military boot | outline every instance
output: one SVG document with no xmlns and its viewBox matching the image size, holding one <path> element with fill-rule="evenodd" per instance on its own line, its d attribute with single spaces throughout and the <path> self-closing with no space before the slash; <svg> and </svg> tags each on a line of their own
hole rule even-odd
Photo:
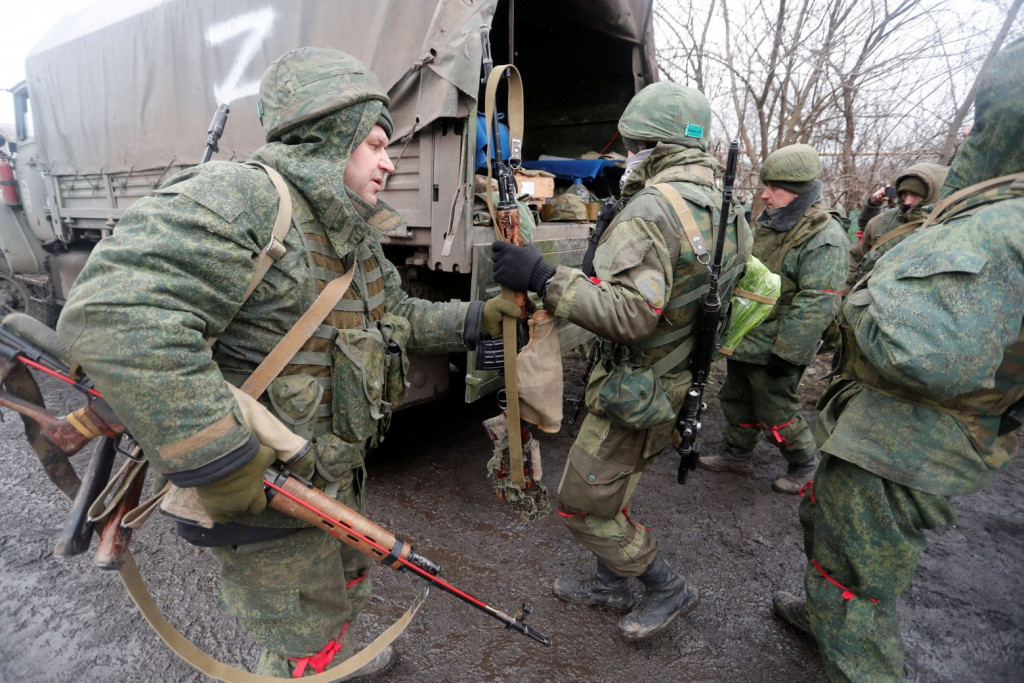
<svg viewBox="0 0 1024 683">
<path fill-rule="evenodd" d="M 717 472 L 730 472 L 742 474 L 753 474 L 753 450 L 741 450 L 727 443 L 723 450 L 717 455 L 702 456 L 698 458 L 698 463 L 702 468 Z"/>
<path fill-rule="evenodd" d="M 772 597 L 772 603 L 776 614 L 784 621 L 795 628 L 807 634 L 812 634 L 809 621 L 809 616 L 806 605 L 806 601 L 784 591 L 776 591 Z"/>
<path fill-rule="evenodd" d="M 595 575 L 589 579 L 577 580 L 566 578 L 557 579 L 553 585 L 553 592 L 556 597 L 569 603 L 594 606 L 613 611 L 624 612 L 633 608 L 634 601 L 628 577 L 619 577 L 599 561 Z"/>
<path fill-rule="evenodd" d="M 645 593 L 638 607 L 620 620 L 618 626 L 620 633 L 626 640 L 637 641 L 651 637 L 667 628 L 676 617 L 691 612 L 699 604 L 699 594 L 696 588 L 689 586 L 659 555 L 643 574 L 638 577 L 645 587 Z"/>
<path fill-rule="evenodd" d="M 813 478 L 818 462 L 817 457 L 812 457 L 809 461 L 797 464 L 790 463 L 787 470 L 787 474 L 773 482 L 772 487 L 775 491 L 782 493 L 794 494 L 798 493 L 805 484 Z"/>
</svg>

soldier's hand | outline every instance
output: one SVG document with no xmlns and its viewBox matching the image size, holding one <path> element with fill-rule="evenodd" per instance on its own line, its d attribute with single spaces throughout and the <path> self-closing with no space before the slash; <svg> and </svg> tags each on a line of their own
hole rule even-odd
<svg viewBox="0 0 1024 683">
<path fill-rule="evenodd" d="M 210 483 L 196 487 L 196 491 L 201 503 L 215 522 L 226 523 L 239 514 L 246 512 L 256 514 L 263 511 L 267 505 L 267 500 L 263 485 L 264 474 L 267 467 L 277 459 L 277 452 L 267 446 L 260 445 L 257 455 L 246 464 L 221 478 Z"/>
<path fill-rule="evenodd" d="M 870 201 L 875 204 L 880 204 L 884 201 L 885 197 L 885 191 L 887 186 L 882 186 L 871 195 Z"/>
<path fill-rule="evenodd" d="M 521 312 L 518 306 L 512 301 L 506 300 L 500 295 L 490 299 L 485 303 L 482 315 L 481 328 L 483 335 L 490 337 L 497 337 L 502 335 L 502 321 L 505 316 L 517 318 Z"/>
<path fill-rule="evenodd" d="M 507 242 L 495 241 L 492 245 L 493 275 L 496 282 L 517 291 L 529 290 L 539 293 L 547 282 L 555 273 L 555 268 L 544 261 L 540 252 L 531 245 L 517 246 Z"/>
<path fill-rule="evenodd" d="M 773 378 L 778 378 L 792 374 L 798 374 L 802 372 L 803 366 L 792 363 L 774 354 L 770 354 L 768 360 L 766 367 L 766 371 L 769 376 Z"/>
</svg>

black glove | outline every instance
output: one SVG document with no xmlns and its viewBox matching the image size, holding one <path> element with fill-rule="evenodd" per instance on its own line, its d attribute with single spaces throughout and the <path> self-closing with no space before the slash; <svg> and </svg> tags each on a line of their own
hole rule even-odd
<svg viewBox="0 0 1024 683">
<path fill-rule="evenodd" d="M 798 374 L 803 372 L 803 366 L 792 363 L 774 354 L 770 354 L 766 366 L 766 371 L 769 376 L 773 378 L 779 378 L 791 374 Z"/>
<path fill-rule="evenodd" d="M 556 268 L 546 263 L 538 250 L 530 244 L 520 247 L 507 242 L 495 241 L 492 245 L 493 274 L 495 281 L 516 291 L 530 290 L 539 294 L 544 288 L 546 283 L 555 273 Z"/>
</svg>

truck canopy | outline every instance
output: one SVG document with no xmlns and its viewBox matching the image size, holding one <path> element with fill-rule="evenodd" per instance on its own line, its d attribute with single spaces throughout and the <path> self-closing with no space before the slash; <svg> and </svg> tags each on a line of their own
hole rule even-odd
<svg viewBox="0 0 1024 683">
<path fill-rule="evenodd" d="M 418 131 L 441 117 L 467 117 L 476 106 L 480 85 L 481 25 L 495 22 L 508 26 L 508 0 L 375 1 L 343 0 L 104 0 L 58 22 L 29 55 L 25 65 L 36 140 L 52 175 L 114 174 L 198 163 L 210 118 L 219 104 L 228 104 L 233 112 L 220 143 L 220 159 L 244 159 L 264 142 L 263 133 L 255 113 L 260 76 L 268 65 L 287 50 L 310 44 L 343 49 L 368 63 L 390 92 L 396 139 Z M 589 50 L 572 51 L 578 30 L 558 30 L 565 16 L 632 52 L 633 83 L 613 98 L 619 113 L 634 90 L 655 79 L 650 0 L 567 0 L 557 3 L 521 0 L 514 3 L 516 33 L 494 43 L 494 63 L 507 63 L 510 41 L 534 46 L 557 40 L 560 55 L 573 54 L 575 60 L 601 61 L 602 55 Z M 572 79 L 573 62 L 543 64 L 544 54 L 533 53 L 533 78 Z M 566 111 L 587 106 L 586 99 L 573 103 L 573 88 L 558 88 L 562 101 L 533 103 Z M 550 33 L 545 41 L 528 40 L 523 26 Z M 600 112 L 604 120 L 615 120 L 614 112 Z M 527 124 L 532 108 L 527 85 Z"/>
</svg>

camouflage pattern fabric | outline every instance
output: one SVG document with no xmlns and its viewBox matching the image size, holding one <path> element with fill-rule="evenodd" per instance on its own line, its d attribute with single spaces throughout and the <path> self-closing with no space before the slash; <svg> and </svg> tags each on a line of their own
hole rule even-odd
<svg viewBox="0 0 1024 683">
<path fill-rule="evenodd" d="M 709 138 L 711 111 L 706 97 L 698 90 L 667 81 L 647 85 L 630 100 L 618 123 L 618 130 L 623 139 L 630 140 L 667 143 L 706 151 Z"/>
<path fill-rule="evenodd" d="M 559 266 L 543 300 L 546 309 L 602 336 L 608 345 L 643 346 L 640 367 L 649 366 L 672 350 L 680 340 L 647 347 L 646 342 L 691 325 L 697 317 L 699 291 L 706 281 L 706 268 L 696 261 L 670 205 L 660 192 L 645 187 L 653 179 L 671 183 L 685 198 L 708 244 L 713 246 L 712 223 L 721 199 L 713 184 L 688 170 L 696 166 L 714 169 L 715 160 L 695 149 L 659 143 L 629 177 L 622 193 L 630 199 L 602 238 L 594 257 L 597 284 L 577 269 Z M 673 422 L 645 430 L 618 427 L 605 417 L 594 413 L 587 416 L 570 451 L 558 492 L 557 507 L 569 532 L 619 576 L 636 576 L 644 572 L 658 551 L 654 533 L 629 517 L 629 501 L 651 459 L 669 444 Z M 731 274 L 722 281 L 722 292 L 729 293 L 739 272 L 732 267 L 745 261 L 750 242 L 749 230 L 740 216 L 726 240 L 723 271 Z M 661 377 L 660 382 L 676 412 L 691 381 L 686 357 L 674 369 Z M 669 300 L 692 294 L 691 302 L 662 312 Z"/>
<path fill-rule="evenodd" d="M 808 561 L 804 577 L 811 628 L 823 656 L 828 677 L 833 681 L 901 681 L 903 676 L 903 646 L 898 626 L 896 599 L 909 585 L 926 542 L 923 530 L 945 528 L 956 523 L 954 512 L 944 497 L 901 486 L 837 458 L 825 455 L 818 467 L 811 490 L 805 491 L 799 510 Z"/>
<path fill-rule="evenodd" d="M 816 180 L 821 175 L 823 168 L 820 158 L 814 148 L 805 144 L 794 144 L 779 149 L 769 154 L 761 165 L 759 172 L 760 180 L 764 183 L 786 184 L 791 183 L 806 183 Z"/>
<path fill-rule="evenodd" d="M 587 221 L 588 217 L 586 205 L 583 199 L 570 192 L 564 192 L 552 201 L 547 216 L 547 221 Z"/>
<path fill-rule="evenodd" d="M 849 270 L 844 290 L 844 294 L 865 274 L 869 271 L 880 256 L 900 242 L 905 236 L 893 238 L 875 249 L 875 243 L 885 235 L 903 225 L 913 221 L 923 220 L 931 212 L 931 206 L 939 199 L 939 192 L 948 172 L 948 167 L 926 162 L 909 166 L 897 179 L 897 183 L 909 177 L 918 179 L 926 186 L 926 193 L 922 202 L 909 208 L 901 204 L 885 211 L 869 220 L 864 227 L 861 238 L 853 243 L 849 250 L 850 262 Z M 871 253 L 870 264 L 861 265 L 869 251 Z"/>
<path fill-rule="evenodd" d="M 750 451 L 756 446 L 761 433 L 777 448 L 789 464 L 805 464 L 814 457 L 816 446 L 812 433 L 801 411 L 803 403 L 798 391 L 803 372 L 774 378 L 767 374 L 765 366 L 736 361 L 730 358 L 727 362 L 727 375 L 718 396 L 727 424 L 723 431 L 726 442 L 740 451 Z"/>
<path fill-rule="evenodd" d="M 814 484 L 816 503 L 802 502 L 807 556 L 859 597 L 844 601 L 840 590 L 824 582 L 812 561 L 805 576 L 811 625 L 833 680 L 898 680 L 902 674 L 902 648 L 894 600 L 908 585 L 926 541 L 919 530 L 948 526 L 955 520 L 944 496 L 969 494 L 981 489 L 1015 455 L 1018 437 L 1012 430 L 1000 435 L 1000 413 L 1024 395 L 1024 204 L 1024 185 L 970 197 L 938 224 L 907 239 L 881 257 L 871 274 L 848 295 L 843 312 L 848 324 L 841 378 L 827 390 L 818 424 L 823 459 Z M 1024 99 L 1024 41 L 1017 41 L 997 55 L 980 81 L 975 127 L 954 161 L 946 182 L 958 186 L 1024 170 L 1020 107 Z M 1019 133 L 1007 140 L 1007 125 Z"/>
<path fill-rule="evenodd" d="M 248 462 L 258 447 L 223 381 L 248 376 L 312 303 L 323 268 L 308 261 L 307 233 L 322 233 L 328 242 L 319 249 L 348 268 L 356 258 L 377 262 L 381 287 L 374 293 L 365 282 L 355 284 L 355 313 L 370 325 L 369 311 L 382 300 L 385 314 L 408 320 L 409 336 L 404 349 L 412 354 L 464 351 L 463 326 L 470 304 L 430 302 L 406 296 L 395 268 L 384 256 L 378 239 L 401 222 L 399 215 L 382 202 L 369 206 L 341 182 L 349 156 L 376 124 L 388 121 L 383 99 L 372 97 L 287 129 L 278 140 L 258 149 L 253 157 L 278 170 L 317 225 L 299 231 L 294 224 L 283 241 L 286 249 L 243 305 L 242 298 L 253 271 L 255 257 L 268 243 L 280 199 L 264 170 L 220 161 L 193 168 L 171 178 L 155 196 L 138 201 L 123 217 L 113 235 L 99 243 L 71 292 L 58 325 L 58 334 L 141 444 L 156 471 L 184 487 L 214 481 Z M 318 531 L 301 531 L 265 545 L 220 551 L 223 605 L 245 623 L 273 661 L 316 653 L 354 616 L 370 591 L 366 580 L 347 590 L 338 584 L 364 574 L 369 560 Z M 329 431 L 316 428 L 317 486 L 334 491 L 348 505 L 362 510 L 365 442 L 352 443 Z M 295 526 L 299 523 L 274 511 L 235 519 L 256 526 Z M 204 339 L 220 334 L 212 352 Z M 282 589 L 274 595 L 271 586 L 280 580 Z"/>
<path fill-rule="evenodd" d="M 820 187 L 816 183 L 815 188 L 793 200 L 792 204 L 781 209 L 763 211 L 756 224 L 753 252 L 769 269 L 782 277 L 782 290 L 771 314 L 766 320 L 747 334 L 735 350 L 732 359 L 743 362 L 764 365 L 772 353 L 796 365 L 809 365 L 818 350 L 823 333 L 839 313 L 842 286 L 848 270 L 848 242 L 844 229 L 831 212 L 819 199 Z M 778 222 L 788 220 L 793 225 L 787 230 L 778 230 Z"/>
</svg>

